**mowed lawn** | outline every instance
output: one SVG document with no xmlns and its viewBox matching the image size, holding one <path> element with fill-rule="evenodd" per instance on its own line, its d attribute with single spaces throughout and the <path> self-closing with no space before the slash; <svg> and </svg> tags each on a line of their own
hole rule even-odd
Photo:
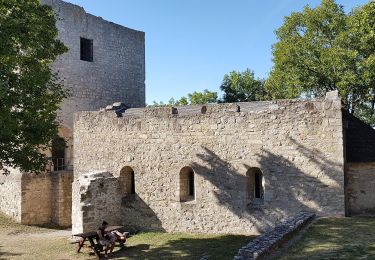
<svg viewBox="0 0 375 260">
<path fill-rule="evenodd" d="M 233 259 L 239 248 L 252 240 L 255 236 L 231 235 L 186 234 L 148 233 L 140 233 L 128 239 L 125 249 L 115 248 L 113 259 L 199 259 L 204 256 L 207 259 Z M 40 260 L 59 259 L 96 259 L 95 256 L 88 253 L 88 249 L 84 249 L 82 254 L 75 254 L 75 245 L 70 244 L 71 239 L 70 232 L 44 228 L 24 226 L 16 223 L 1 215 L 0 216 L 0 260 L 5 259 L 36 259 Z"/>
<path fill-rule="evenodd" d="M 354 218 L 327 218 L 321 219 L 311 226 L 299 241 L 287 250 L 287 252 L 279 258 L 284 260 L 295 259 L 344 259 L 375 259 L 375 218 L 367 218 L 358 217 Z"/>
</svg>

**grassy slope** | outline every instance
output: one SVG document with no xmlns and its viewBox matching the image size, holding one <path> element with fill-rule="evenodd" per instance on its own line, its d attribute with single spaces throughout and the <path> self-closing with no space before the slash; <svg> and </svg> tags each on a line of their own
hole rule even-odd
<svg viewBox="0 0 375 260">
<path fill-rule="evenodd" d="M 307 230 L 303 237 L 284 254 L 280 259 L 286 260 L 287 259 L 357 259 L 375 259 L 375 218 L 328 218 L 320 220 Z"/>
</svg>

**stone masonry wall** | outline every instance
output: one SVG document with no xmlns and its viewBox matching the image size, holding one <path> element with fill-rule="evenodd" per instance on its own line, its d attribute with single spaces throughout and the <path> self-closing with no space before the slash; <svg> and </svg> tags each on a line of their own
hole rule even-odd
<svg viewBox="0 0 375 260">
<path fill-rule="evenodd" d="M 60 226 L 65 227 L 71 227 L 72 198 L 72 189 L 73 175 L 71 171 L 64 171 L 60 172 L 54 172 L 52 176 L 52 187 L 53 185 L 52 192 L 52 218 L 51 222 Z"/>
<path fill-rule="evenodd" d="M 375 163 L 347 163 L 346 166 L 347 185 L 346 189 L 348 198 L 348 207 L 349 215 L 375 215 Z"/>
<path fill-rule="evenodd" d="M 71 226 L 72 185 L 73 177 L 73 171 L 55 173 L 57 172 L 41 174 L 22 173 L 14 169 L 9 176 L 0 176 L 0 211 L 17 221 L 23 224 L 30 225 L 43 225 L 52 224 L 64 227 Z"/>
<path fill-rule="evenodd" d="M 52 207 L 52 193 L 51 178 L 49 174 L 41 174 L 37 175 L 28 173 L 22 175 L 22 203 L 21 201 L 22 214 L 21 223 L 28 225 L 42 225 L 51 223 Z"/>
<path fill-rule="evenodd" d="M 132 107 L 145 107 L 145 33 L 118 25 L 87 13 L 81 7 L 58 0 L 41 0 L 42 4 L 50 5 L 56 13 L 59 37 L 69 49 L 67 53 L 60 56 L 53 66 L 54 70 L 58 71 L 65 87 L 71 90 L 72 96 L 64 102 L 59 115 L 62 121 L 63 125 L 72 129 L 73 119 L 73 112 L 87 110 L 96 110 L 109 104 L 119 101 L 123 102 Z M 94 62 L 80 61 L 80 37 L 93 40 L 93 50 Z"/>
<path fill-rule="evenodd" d="M 121 224 L 145 229 L 162 230 L 170 232 L 249 233 L 260 232 L 291 216 L 302 210 L 309 210 L 321 215 L 344 215 L 344 170 L 341 102 L 335 93 L 330 93 L 327 99 L 310 101 L 282 100 L 271 102 L 258 102 L 170 108 L 128 109 L 120 119 L 112 112 L 81 112 L 75 115 L 74 133 L 75 161 L 75 179 L 84 174 L 95 170 L 106 171 L 118 176 L 123 167 L 128 166 L 133 169 L 135 176 L 135 194 L 121 194 Z M 179 185 L 180 169 L 189 165 L 194 171 L 194 182 L 195 200 L 186 202 L 180 202 Z M 248 178 L 246 173 L 254 167 L 260 168 L 263 176 L 262 199 L 251 199 L 248 193 Z M 78 186 L 73 191 L 73 204 L 78 202 Z M 82 223 L 75 226 L 73 222 L 73 232 L 82 230 Z M 95 219 L 98 225 L 103 220 Z M 75 206 L 73 210 L 81 210 Z"/>
<path fill-rule="evenodd" d="M 21 206 L 22 214 L 21 223 L 29 225 L 44 225 L 53 224 L 63 227 L 67 227 L 71 225 L 72 186 L 73 176 L 73 171 L 67 171 L 63 172 L 54 172 L 46 174 L 38 174 L 38 175 L 27 173 L 22 174 L 22 185 L 21 192 L 22 190 Z"/>
<path fill-rule="evenodd" d="M 72 218 L 74 234 L 82 232 L 85 230 L 96 230 L 103 220 L 105 220 L 112 225 L 120 224 L 121 222 L 120 215 L 121 209 L 120 207 L 121 203 L 120 190 L 118 185 L 118 181 L 114 176 L 107 172 L 93 172 L 83 175 L 75 181 L 74 186 L 78 190 L 74 190 L 76 197 L 74 204 Z"/>
<path fill-rule="evenodd" d="M 22 174 L 18 171 L 12 170 L 10 175 L 6 176 L 4 175 L 0 175 L 0 211 L 15 220 L 19 222 L 21 221 L 21 198 L 22 194 L 21 185 L 21 180 Z"/>
</svg>

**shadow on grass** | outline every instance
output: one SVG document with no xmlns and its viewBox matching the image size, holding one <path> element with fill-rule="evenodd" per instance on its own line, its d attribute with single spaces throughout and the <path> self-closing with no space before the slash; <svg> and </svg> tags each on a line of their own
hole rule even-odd
<svg viewBox="0 0 375 260">
<path fill-rule="evenodd" d="M 281 259 L 301 259 L 305 258 L 314 259 L 375 259 L 375 218 L 361 218 L 333 218 L 321 219 L 308 230 L 305 235 L 282 256 Z"/>
<path fill-rule="evenodd" d="M 206 259 L 233 259 L 239 248 L 251 241 L 256 236 L 232 235 L 227 235 L 205 238 L 199 238 L 199 235 L 195 237 L 178 237 L 168 240 L 164 243 L 157 245 L 157 239 L 163 240 L 164 234 L 160 234 L 160 237 L 155 237 L 155 243 L 148 244 L 142 243 L 126 246 L 124 249 L 114 252 L 116 259 L 199 259 L 203 257 Z M 166 233 L 165 236 L 169 236 Z"/>
</svg>

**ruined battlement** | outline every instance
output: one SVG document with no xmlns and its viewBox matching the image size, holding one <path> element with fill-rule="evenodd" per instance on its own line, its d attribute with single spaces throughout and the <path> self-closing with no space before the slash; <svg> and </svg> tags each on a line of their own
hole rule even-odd
<svg viewBox="0 0 375 260">
<path fill-rule="evenodd" d="M 118 122 L 128 122 L 128 119 L 133 118 L 151 118 L 155 117 L 164 118 L 179 118 L 204 115 L 209 116 L 215 116 L 215 114 L 225 115 L 224 114 L 232 115 L 236 113 L 242 116 L 247 114 L 266 113 L 270 113 L 270 115 L 278 110 L 293 109 L 306 111 L 320 111 L 336 109 L 341 109 L 341 102 L 337 95 L 333 95 L 328 93 L 326 99 L 317 99 L 301 100 L 293 99 L 285 100 L 265 101 L 243 102 L 234 103 L 212 104 L 199 105 L 179 106 L 152 107 L 140 108 L 133 108 L 127 109 L 122 113 L 120 118 L 115 112 L 119 106 L 120 102 L 107 106 L 107 108 L 99 111 L 82 111 L 76 114 L 75 119 L 77 122 L 81 118 L 93 117 L 110 118 L 118 118 Z"/>
<path fill-rule="evenodd" d="M 112 22 L 104 19 L 102 17 L 91 14 L 86 12 L 86 10 L 82 7 L 78 5 L 60 0 L 40 0 L 42 4 L 52 6 L 58 7 L 58 9 L 62 9 L 69 10 L 79 16 L 84 17 L 86 16 L 90 18 L 88 19 L 93 19 L 97 20 L 98 23 L 107 24 L 112 27 L 112 26 L 117 28 L 121 30 L 125 30 L 128 32 L 134 32 L 136 36 L 140 34 L 138 33 L 144 34 L 144 32 L 137 30 L 121 25 Z"/>
</svg>

